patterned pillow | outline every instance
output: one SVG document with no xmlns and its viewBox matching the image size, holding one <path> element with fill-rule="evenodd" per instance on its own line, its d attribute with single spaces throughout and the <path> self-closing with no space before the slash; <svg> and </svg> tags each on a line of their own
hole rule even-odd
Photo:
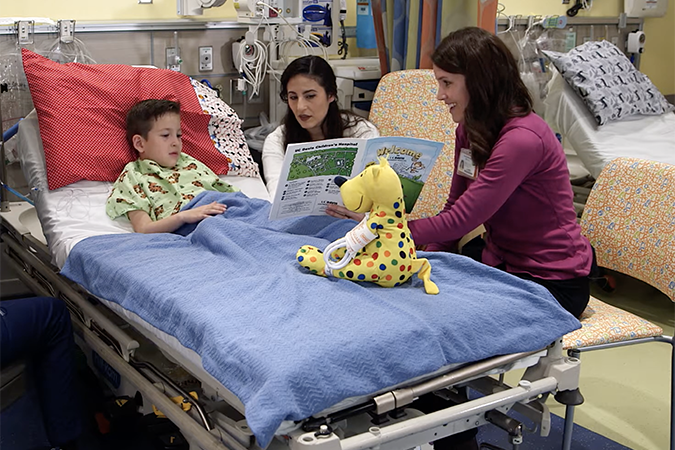
<svg viewBox="0 0 675 450">
<path fill-rule="evenodd" d="M 626 56 L 614 45 L 606 41 L 589 41 L 565 53 L 550 51 L 542 52 L 550 59 L 567 82 L 583 100 L 599 125 L 634 115 L 659 115 L 674 109 L 648 78 L 634 67 Z"/>
<path fill-rule="evenodd" d="M 216 149 L 230 160 L 228 175 L 235 175 L 251 177 L 259 177 L 259 169 L 250 152 L 241 128 L 242 121 L 238 116 L 236 112 L 219 97 L 216 92 L 200 82 L 191 78 L 191 82 L 203 111 L 211 116 L 208 127 L 209 134 Z"/>
<path fill-rule="evenodd" d="M 94 181 L 115 181 L 126 164 L 138 157 L 125 140 L 125 115 L 136 102 L 150 98 L 174 100 L 181 102 L 181 125 L 183 133 L 183 150 L 205 164 L 217 174 L 257 176 L 257 166 L 253 162 L 240 127 L 241 121 L 227 105 L 209 98 L 206 88 L 197 92 L 197 88 L 190 78 L 180 73 L 167 70 L 119 65 L 88 65 L 76 63 L 59 64 L 22 48 L 23 63 L 34 105 L 37 112 L 46 163 L 48 187 L 53 190 L 83 179 Z"/>
</svg>

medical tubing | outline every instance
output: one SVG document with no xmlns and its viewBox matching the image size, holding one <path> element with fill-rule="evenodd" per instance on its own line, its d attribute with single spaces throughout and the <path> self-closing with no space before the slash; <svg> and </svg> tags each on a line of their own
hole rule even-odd
<svg viewBox="0 0 675 450">
<path fill-rule="evenodd" d="M 30 199 L 12 188 L 4 183 L 4 182 L 0 181 L 0 186 L 13 194 L 23 200 L 34 206 L 34 202 Z"/>
<path fill-rule="evenodd" d="M 145 368 L 151 372 L 165 383 L 172 389 L 183 397 L 184 401 L 188 402 L 196 409 L 204 427 L 209 431 L 210 431 L 214 428 L 209 419 L 206 413 L 199 402 L 195 399 L 186 391 L 180 387 L 170 378 L 159 370 L 151 363 L 144 361 L 138 361 L 133 358 L 130 358 L 131 365 L 137 369 Z"/>
<path fill-rule="evenodd" d="M 333 261 L 330 255 L 336 250 L 347 247 L 346 238 L 343 237 L 333 242 L 326 247 L 323 254 L 325 265 L 325 271 L 326 275 L 333 275 L 332 271 L 342 269 L 352 260 L 356 253 L 357 252 L 351 253 L 347 250 L 344 256 L 339 260 Z"/>
<path fill-rule="evenodd" d="M 7 131 L 3 132 L 2 136 L 2 140 L 5 142 L 9 141 L 17 132 L 18 130 L 19 122 L 17 122 L 8 129 Z"/>
<path fill-rule="evenodd" d="M 84 341 L 124 378 L 141 391 L 144 399 L 153 404 L 165 414 L 169 420 L 179 428 L 183 434 L 192 439 L 202 448 L 207 448 L 215 450 L 225 450 L 229 449 L 240 450 L 247 450 L 229 435 L 221 433 L 220 438 L 224 443 L 220 441 L 218 437 L 212 434 L 185 413 L 179 406 L 174 403 L 144 377 L 145 376 L 134 369 L 101 341 L 95 334 L 78 322 L 74 322 L 84 337 Z"/>
<path fill-rule="evenodd" d="M 324 251 L 325 271 L 327 275 L 332 275 L 332 271 L 344 268 L 356 255 L 359 251 L 365 247 L 368 243 L 377 238 L 377 234 L 375 234 L 368 229 L 368 220 L 369 214 L 366 214 L 362 220 L 351 230 L 344 237 L 337 240 L 328 245 Z M 341 248 L 345 248 L 345 255 L 339 260 L 333 260 L 330 254 Z"/>
</svg>

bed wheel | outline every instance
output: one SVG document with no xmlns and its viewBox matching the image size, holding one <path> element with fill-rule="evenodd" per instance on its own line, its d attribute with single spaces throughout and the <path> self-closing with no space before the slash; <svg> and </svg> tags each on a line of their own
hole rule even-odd
<svg viewBox="0 0 675 450">
<path fill-rule="evenodd" d="M 570 390 L 562 391 L 555 394 L 554 399 L 562 404 L 567 405 L 571 405 L 576 406 L 580 405 L 584 403 L 584 398 L 579 389 Z"/>
</svg>

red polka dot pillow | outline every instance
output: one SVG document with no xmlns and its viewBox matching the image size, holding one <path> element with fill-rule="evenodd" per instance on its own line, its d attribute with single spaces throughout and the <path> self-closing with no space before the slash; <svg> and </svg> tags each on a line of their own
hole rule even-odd
<svg viewBox="0 0 675 450">
<path fill-rule="evenodd" d="M 162 69 L 142 68 L 120 65 L 86 65 L 77 63 L 59 64 L 22 48 L 24 68 L 37 114 L 44 149 L 49 189 L 55 189 L 83 179 L 94 181 L 115 181 L 125 164 L 137 158 L 135 151 L 127 144 L 125 133 L 125 119 L 127 111 L 138 101 L 151 98 L 172 100 L 181 102 L 181 124 L 183 132 L 183 151 L 208 165 L 216 174 L 241 174 L 241 163 L 235 171 L 230 170 L 245 152 L 251 158 L 240 128 L 241 121 L 231 109 L 227 112 L 230 116 L 213 118 L 202 106 L 189 77 L 177 72 Z M 210 122 L 221 120 L 231 122 L 226 136 L 218 135 L 218 147 L 209 131 Z M 248 169 L 250 176 L 257 176 L 257 165 Z"/>
</svg>

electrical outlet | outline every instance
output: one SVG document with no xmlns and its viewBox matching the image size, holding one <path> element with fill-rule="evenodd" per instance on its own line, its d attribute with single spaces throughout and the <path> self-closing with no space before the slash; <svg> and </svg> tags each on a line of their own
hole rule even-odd
<svg viewBox="0 0 675 450">
<path fill-rule="evenodd" d="M 213 71 L 213 46 L 204 46 L 199 48 L 199 71 L 203 72 L 204 71 Z"/>
</svg>

